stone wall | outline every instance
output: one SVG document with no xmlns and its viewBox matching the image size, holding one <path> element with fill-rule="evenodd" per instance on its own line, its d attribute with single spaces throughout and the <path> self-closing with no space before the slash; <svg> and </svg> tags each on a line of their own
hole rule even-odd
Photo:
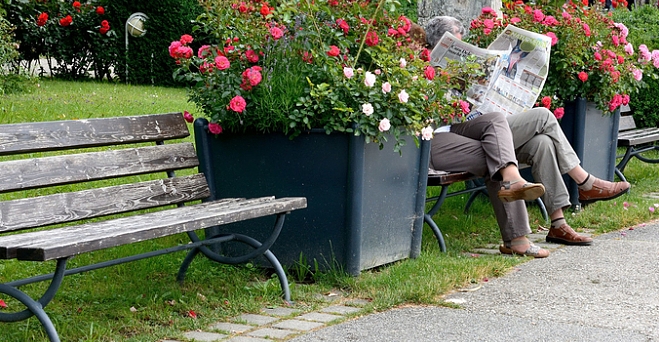
<svg viewBox="0 0 659 342">
<path fill-rule="evenodd" d="M 456 17 L 464 24 L 465 28 L 468 28 L 471 20 L 475 18 L 480 14 L 483 7 L 490 7 L 498 11 L 500 11 L 502 5 L 501 0 L 418 0 L 418 24 L 422 26 L 432 17 L 440 15 L 446 15 Z"/>
</svg>

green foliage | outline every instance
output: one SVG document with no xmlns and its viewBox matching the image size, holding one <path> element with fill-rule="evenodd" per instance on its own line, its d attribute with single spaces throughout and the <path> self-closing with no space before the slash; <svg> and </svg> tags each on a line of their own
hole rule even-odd
<svg viewBox="0 0 659 342">
<path fill-rule="evenodd" d="M 652 5 L 643 5 L 645 6 L 636 7 L 631 11 L 614 11 L 613 19 L 619 21 L 632 28 L 629 33 L 628 40 L 636 46 L 644 44 L 651 50 L 659 49 L 659 36 L 655 33 L 659 32 L 659 23 L 657 19 L 659 16 L 659 8 Z M 631 96 L 630 104 L 637 127 L 655 127 L 659 126 L 659 108 L 656 104 L 656 99 L 659 98 L 659 79 L 647 76 L 644 79 L 647 85 L 643 90 Z"/>
<path fill-rule="evenodd" d="M 192 32 L 192 21 L 203 11 L 197 0 L 142 0 L 138 1 L 124 0 L 108 1 L 106 7 L 109 12 L 113 13 L 109 20 L 112 27 L 116 27 L 120 37 L 116 49 L 119 53 L 119 62 L 114 72 L 124 82 L 128 71 L 128 82 L 138 84 L 177 85 L 171 77 L 176 66 L 172 64 L 167 52 L 167 47 L 172 40 L 177 39 L 183 34 Z M 145 24 L 146 34 L 140 38 L 129 37 L 127 62 L 125 58 L 125 41 L 124 32 L 125 22 L 131 14 L 137 12 L 142 12 L 149 18 Z"/>
<path fill-rule="evenodd" d="M 405 143 L 398 138 L 402 135 L 417 135 L 424 132 L 427 140 L 432 134 L 431 123 L 463 120 L 464 109 L 455 105 L 460 99 L 447 91 L 458 87 L 460 78 L 475 73 L 480 66 L 475 63 L 456 63 L 437 74 L 428 62 L 429 51 L 408 36 L 412 22 L 399 12 L 398 3 L 392 0 L 364 3 L 356 1 L 280 1 L 271 3 L 211 0 L 203 2 L 206 12 L 198 18 L 194 35 L 184 35 L 170 44 L 169 53 L 180 66 L 175 75 L 177 79 L 191 84 L 190 99 L 198 105 L 210 120 L 212 133 L 254 131 L 258 132 L 281 131 L 293 138 L 308 129 L 321 128 L 328 132 L 345 132 L 364 137 L 366 141 L 382 144 L 390 137 L 396 140 L 395 150 Z M 193 49 L 193 44 L 203 44 L 198 50 Z"/>
<path fill-rule="evenodd" d="M 26 85 L 27 77 L 17 74 L 11 72 L 12 67 L 16 62 L 16 60 L 19 56 L 13 36 L 13 29 L 9 22 L 0 15 L 0 95 L 17 92 L 20 92 Z"/>
<path fill-rule="evenodd" d="M 115 45 L 118 39 L 116 31 L 107 25 L 108 15 L 98 1 L 82 4 L 78 1 L 49 1 L 12 1 L 9 10 L 9 19 L 16 27 L 17 39 L 20 43 L 20 59 L 28 63 L 36 61 L 41 57 L 45 57 L 54 76 L 71 79 L 87 78 L 92 70 L 96 78 L 100 79 L 110 76 L 110 69 L 116 66 L 117 54 L 115 50 L 107 48 Z"/>
</svg>

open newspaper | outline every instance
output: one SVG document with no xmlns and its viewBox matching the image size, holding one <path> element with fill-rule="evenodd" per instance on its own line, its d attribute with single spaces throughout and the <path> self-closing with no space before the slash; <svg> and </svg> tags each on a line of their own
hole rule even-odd
<svg viewBox="0 0 659 342">
<path fill-rule="evenodd" d="M 467 98 L 472 104 L 472 111 L 467 118 L 469 119 L 482 114 L 496 111 L 508 114 L 517 114 L 533 107 L 544 85 L 548 71 L 550 54 L 551 38 L 544 35 L 535 33 L 509 25 L 490 45 L 487 49 L 480 48 L 460 40 L 447 31 L 432 51 L 430 56 L 432 65 L 442 68 L 447 65 L 447 60 L 461 60 L 467 56 L 474 56 L 483 69 L 484 75 L 473 80 L 465 88 Z"/>
</svg>

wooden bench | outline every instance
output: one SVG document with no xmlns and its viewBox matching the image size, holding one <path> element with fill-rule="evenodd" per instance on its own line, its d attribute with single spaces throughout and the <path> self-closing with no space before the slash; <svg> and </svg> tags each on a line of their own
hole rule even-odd
<svg viewBox="0 0 659 342">
<path fill-rule="evenodd" d="M 24 320 L 34 315 L 38 318 L 51 341 L 60 341 L 56 330 L 43 308 L 52 300 L 64 276 L 177 251 L 190 250 L 179 270 L 177 280 L 183 281 L 187 268 L 199 252 L 217 262 L 238 264 L 262 255 L 269 260 L 279 277 L 285 300 L 291 300 L 288 282 L 281 266 L 269 250 L 281 231 L 285 215 L 291 211 L 307 207 L 303 197 L 277 199 L 270 197 L 251 199 L 236 198 L 212 199 L 204 175 L 194 172 L 198 162 L 194 146 L 188 142 L 163 143 L 167 140 L 188 137 L 190 132 L 180 112 L 141 116 L 0 125 L 0 190 L 6 200 L 0 201 L 0 258 L 40 262 L 56 260 L 54 273 L 0 284 L 0 292 L 21 302 L 27 309 L 12 313 L 0 312 L 0 321 L 11 322 Z M 191 243 L 71 269 L 65 268 L 70 257 L 84 253 L 163 237 L 187 232 Z M 273 215 L 274 227 L 266 227 L 272 234 L 262 243 L 238 232 L 200 239 L 195 231 L 239 221 Z M 237 240 L 253 247 L 246 255 L 226 256 L 213 252 L 209 245 Z M 23 285 L 44 280 L 51 280 L 48 290 L 36 301 L 18 288 Z M 176 176 L 174 170 L 186 170 L 188 175 Z M 124 214 L 117 218 L 97 219 L 115 214 Z M 203 202 L 189 205 L 183 203 L 199 200 Z M 68 184 L 77 184 L 72 192 L 64 192 L 73 188 Z M 161 208 L 157 210 L 141 211 L 151 208 Z"/>
<path fill-rule="evenodd" d="M 649 158 L 641 154 L 653 150 L 659 150 L 659 146 L 655 143 L 659 140 L 659 128 L 637 128 L 634 119 L 632 115 L 620 116 L 617 146 L 625 148 L 625 153 L 616 157 L 622 159 L 616 166 L 615 172 L 621 180 L 626 181 L 623 172 L 628 162 L 634 157 L 644 162 L 651 163 L 659 163 L 659 158 Z"/>
<path fill-rule="evenodd" d="M 431 209 L 424 214 L 424 221 L 430 227 L 438 242 L 440 250 L 446 252 L 446 244 L 441 230 L 432 217 L 439 211 L 445 200 L 449 197 L 465 194 L 470 194 L 465 206 L 464 212 L 467 213 L 477 196 L 481 194 L 488 196 L 486 186 L 483 179 L 468 172 L 455 172 L 437 171 L 431 170 L 428 175 L 427 184 L 428 187 L 440 187 L 440 193 L 436 196 L 426 198 L 426 203 L 433 203 Z M 545 205 L 539 197 L 535 202 L 539 207 L 546 222 L 549 218 Z M 448 192 L 449 186 L 458 182 L 465 182 L 465 189 L 451 192 Z M 527 165 L 521 167 L 529 167 Z"/>
</svg>

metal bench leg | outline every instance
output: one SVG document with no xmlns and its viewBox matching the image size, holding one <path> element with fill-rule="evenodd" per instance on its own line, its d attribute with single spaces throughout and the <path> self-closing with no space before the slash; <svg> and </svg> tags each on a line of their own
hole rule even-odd
<svg viewBox="0 0 659 342">
<path fill-rule="evenodd" d="M 58 334 L 52 322 L 46 313 L 44 309 L 53 298 L 60 286 L 65 275 L 68 258 L 62 258 L 57 260 L 56 269 L 53 275 L 52 281 L 43 296 L 38 300 L 33 299 L 25 293 L 12 286 L 8 283 L 4 284 L 0 284 L 0 293 L 3 293 L 21 302 L 26 308 L 25 310 L 13 313 L 0 313 L 0 322 L 15 322 L 20 321 L 36 316 L 43 327 L 50 341 L 55 342 L 60 342 Z"/>
<path fill-rule="evenodd" d="M 620 173 L 622 173 L 627 164 L 633 155 L 632 156 L 633 148 L 634 147 L 627 147 L 625 153 L 622 157 L 621 161 L 616 165 L 616 169 L 620 171 Z"/>
<path fill-rule="evenodd" d="M 537 198 L 535 201 L 538 206 L 539 206 L 542 216 L 546 223 L 550 223 L 550 218 L 547 212 L 546 205 L 545 207 L 544 203 L 541 198 Z"/>
<path fill-rule="evenodd" d="M 447 196 L 448 190 L 448 185 L 442 185 L 441 188 L 440 194 L 438 197 L 429 199 L 430 201 L 434 199 L 436 200 L 433 206 L 424 216 L 424 220 L 429 226 L 433 232 L 438 241 L 439 247 L 441 252 L 446 252 L 446 247 L 442 232 L 441 231 L 434 221 L 432 217 L 436 214 L 443 204 Z"/>
</svg>

